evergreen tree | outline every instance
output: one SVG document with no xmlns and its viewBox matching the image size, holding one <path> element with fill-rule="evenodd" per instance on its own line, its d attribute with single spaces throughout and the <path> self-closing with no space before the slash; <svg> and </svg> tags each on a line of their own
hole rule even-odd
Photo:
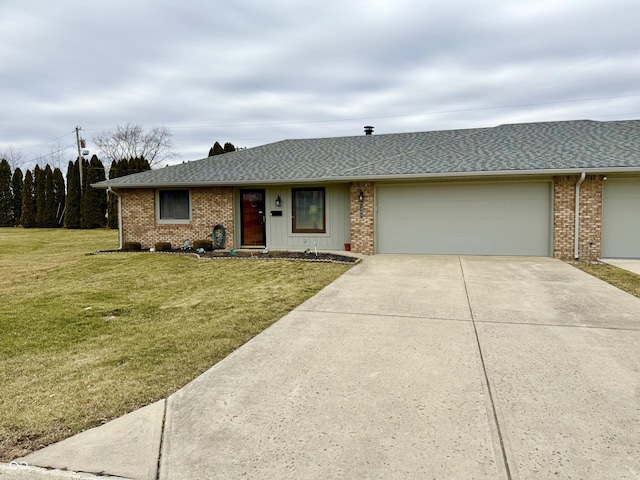
<svg viewBox="0 0 640 480">
<path fill-rule="evenodd" d="M 128 169 L 127 167 L 128 174 L 132 174 L 139 173 L 141 170 L 141 159 L 138 157 L 134 158 L 131 158 L 128 163 Z"/>
<path fill-rule="evenodd" d="M 223 149 L 224 153 L 226 153 L 236 151 L 236 149 L 234 145 L 229 142 L 228 142 L 224 144 L 224 148 Z"/>
<path fill-rule="evenodd" d="M 54 206 L 55 214 L 55 221 L 53 226 L 57 228 L 62 226 L 64 216 L 65 202 L 66 198 L 64 176 L 59 168 L 55 168 L 53 172 L 53 191 L 52 202 Z"/>
<path fill-rule="evenodd" d="M 22 213 L 20 222 L 24 228 L 32 228 L 36 226 L 36 211 L 35 188 L 32 172 L 27 170 L 24 178 L 22 194 Z"/>
<path fill-rule="evenodd" d="M 118 201 L 116 196 L 112 194 L 108 194 L 107 207 L 107 226 L 112 229 L 118 228 Z M 117 178 L 121 176 L 120 169 L 122 164 L 122 160 L 117 161 L 113 161 L 109 170 L 109 179 Z"/>
<path fill-rule="evenodd" d="M 23 174 L 20 168 L 16 168 L 13 175 L 12 180 L 12 193 L 13 207 L 12 211 L 14 219 L 14 225 L 19 225 L 22 212 L 22 201 L 23 179 Z"/>
<path fill-rule="evenodd" d="M 36 211 L 35 222 L 37 227 L 41 228 L 45 226 L 45 208 L 46 204 L 45 187 L 45 179 L 44 170 L 39 167 L 39 165 L 35 165 L 33 176 L 35 195 Z"/>
<path fill-rule="evenodd" d="M 112 162 L 109 172 L 109 179 L 111 179 L 146 171 L 151 169 L 149 162 L 143 157 L 135 157 L 137 158 L 123 159 Z M 114 229 L 118 228 L 118 220 L 117 197 L 114 195 L 107 195 L 107 226 Z"/>
<path fill-rule="evenodd" d="M 96 195 L 98 200 L 97 205 L 99 209 L 99 213 L 101 220 L 101 225 L 103 228 L 106 224 L 107 195 L 105 189 L 98 189 L 91 187 L 92 191 L 98 195 Z M 94 155 L 91 160 L 91 167 L 95 172 L 95 180 L 91 182 L 92 184 L 106 180 L 105 169 L 103 163 Z"/>
<path fill-rule="evenodd" d="M 9 163 L 5 158 L 0 161 L 0 227 L 13 226 L 14 222 L 13 211 L 13 201 L 11 187 L 11 169 Z"/>
<path fill-rule="evenodd" d="M 42 217 L 43 227 L 52 228 L 57 226 L 56 215 L 57 206 L 55 205 L 54 192 L 54 183 L 53 172 L 49 164 L 47 164 L 42 174 L 44 182 L 44 197 L 45 201 L 44 206 L 44 210 Z"/>
<path fill-rule="evenodd" d="M 129 160 L 128 162 L 124 160 L 127 164 L 127 175 L 132 174 L 139 173 L 151 169 L 149 162 L 143 157 L 137 157 Z"/>
<path fill-rule="evenodd" d="M 224 153 L 224 150 L 222 146 L 216 141 L 213 146 L 210 150 L 209 152 L 209 156 L 212 156 L 222 154 Z"/>
<path fill-rule="evenodd" d="M 82 228 L 99 228 L 105 226 L 106 216 L 106 193 L 104 190 L 91 187 L 91 184 L 96 183 L 105 179 L 104 168 L 102 163 L 94 154 L 89 162 L 85 163 L 85 168 L 86 174 L 83 179 L 84 183 L 82 191 L 81 207 L 82 217 Z"/>
<path fill-rule="evenodd" d="M 77 229 L 81 228 L 81 194 L 79 168 L 79 159 L 75 163 L 71 161 L 69 163 L 67 173 L 67 193 L 65 205 L 64 226 L 68 229 Z"/>
<path fill-rule="evenodd" d="M 131 165 L 133 161 L 133 159 L 128 159 L 124 158 L 120 160 L 120 176 L 124 176 L 135 173 L 133 170 Z"/>
</svg>

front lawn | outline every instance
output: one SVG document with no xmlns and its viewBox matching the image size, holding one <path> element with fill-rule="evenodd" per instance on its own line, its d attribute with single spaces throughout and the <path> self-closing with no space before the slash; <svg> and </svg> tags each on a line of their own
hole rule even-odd
<svg viewBox="0 0 640 480">
<path fill-rule="evenodd" d="M 0 232 L 0 450 L 0 461 L 7 461 L 165 397 L 180 388 L 308 298 L 351 267 L 345 265 L 278 260 L 258 261 L 236 259 L 222 260 L 200 260 L 188 255 L 148 253 L 85 254 L 93 251 L 117 248 L 117 232 L 112 230 L 70 231 L 59 229 L 2 228 Z"/>
</svg>

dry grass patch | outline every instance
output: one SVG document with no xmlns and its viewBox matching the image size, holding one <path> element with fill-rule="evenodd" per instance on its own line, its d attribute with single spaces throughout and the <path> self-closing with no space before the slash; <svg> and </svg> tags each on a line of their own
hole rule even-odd
<svg viewBox="0 0 640 480">
<path fill-rule="evenodd" d="M 640 276 L 634 273 L 612 265 L 601 263 L 594 264 L 578 263 L 574 263 L 575 267 L 600 279 L 628 293 L 640 298 Z"/>
<path fill-rule="evenodd" d="M 114 248 L 117 244 L 117 231 L 84 231 L 0 229 L 0 356 L 0 462 L 9 460 L 163 398 L 180 388 L 346 271 L 350 266 L 322 263 L 291 262 L 282 260 L 256 261 L 228 260 L 204 261 L 185 255 L 129 253 L 86 256 L 86 252 Z"/>
</svg>

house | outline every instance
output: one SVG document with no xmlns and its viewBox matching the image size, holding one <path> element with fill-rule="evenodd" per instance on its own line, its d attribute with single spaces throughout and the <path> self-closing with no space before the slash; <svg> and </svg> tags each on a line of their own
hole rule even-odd
<svg viewBox="0 0 640 480">
<path fill-rule="evenodd" d="M 348 247 L 361 254 L 398 253 L 549 256 L 563 259 L 610 257 L 640 258 L 640 120 L 603 122 L 585 120 L 505 125 L 489 128 L 374 135 L 369 128 L 360 136 L 287 140 L 96 183 L 95 188 L 106 188 L 119 197 L 121 242 L 137 241 L 147 248 L 162 240 L 181 246 L 185 239 L 205 239 L 216 223 L 225 225 L 228 248 L 246 248 L 342 250 Z"/>
</svg>

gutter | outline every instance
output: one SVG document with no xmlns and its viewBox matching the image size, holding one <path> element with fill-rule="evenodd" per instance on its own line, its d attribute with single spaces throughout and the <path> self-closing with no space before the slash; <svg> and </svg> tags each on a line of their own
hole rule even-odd
<svg viewBox="0 0 640 480">
<path fill-rule="evenodd" d="M 579 258 L 579 224 L 580 216 L 579 218 L 580 196 L 580 188 L 586 177 L 586 173 L 587 172 L 583 171 L 576 185 L 575 212 L 574 216 L 575 220 L 574 235 L 574 257 L 577 261 Z"/>
<path fill-rule="evenodd" d="M 119 250 L 122 250 L 123 246 L 123 228 L 122 213 L 121 196 L 113 190 L 111 186 L 107 187 L 107 192 L 112 194 L 116 196 L 118 200 L 118 226 L 119 236 L 118 234 L 119 242 Z"/>
<path fill-rule="evenodd" d="M 519 176 L 524 177 L 569 175 L 576 174 L 597 174 L 605 171 L 609 174 L 618 173 L 640 173 L 640 167 L 605 167 L 581 168 L 525 170 L 450 172 L 405 174 L 330 176 L 326 177 L 304 178 L 259 179 L 243 180 L 201 181 L 190 182 L 186 181 L 171 182 L 167 181 L 153 181 L 146 183 L 116 183 L 109 185 L 108 180 L 91 185 L 95 188 L 102 188 L 107 189 L 111 187 L 126 189 L 131 188 L 186 188 L 224 186 L 231 186 L 308 184 L 329 183 L 362 182 L 367 181 L 372 182 L 406 180 L 416 180 L 494 177 L 502 178 Z"/>
</svg>

